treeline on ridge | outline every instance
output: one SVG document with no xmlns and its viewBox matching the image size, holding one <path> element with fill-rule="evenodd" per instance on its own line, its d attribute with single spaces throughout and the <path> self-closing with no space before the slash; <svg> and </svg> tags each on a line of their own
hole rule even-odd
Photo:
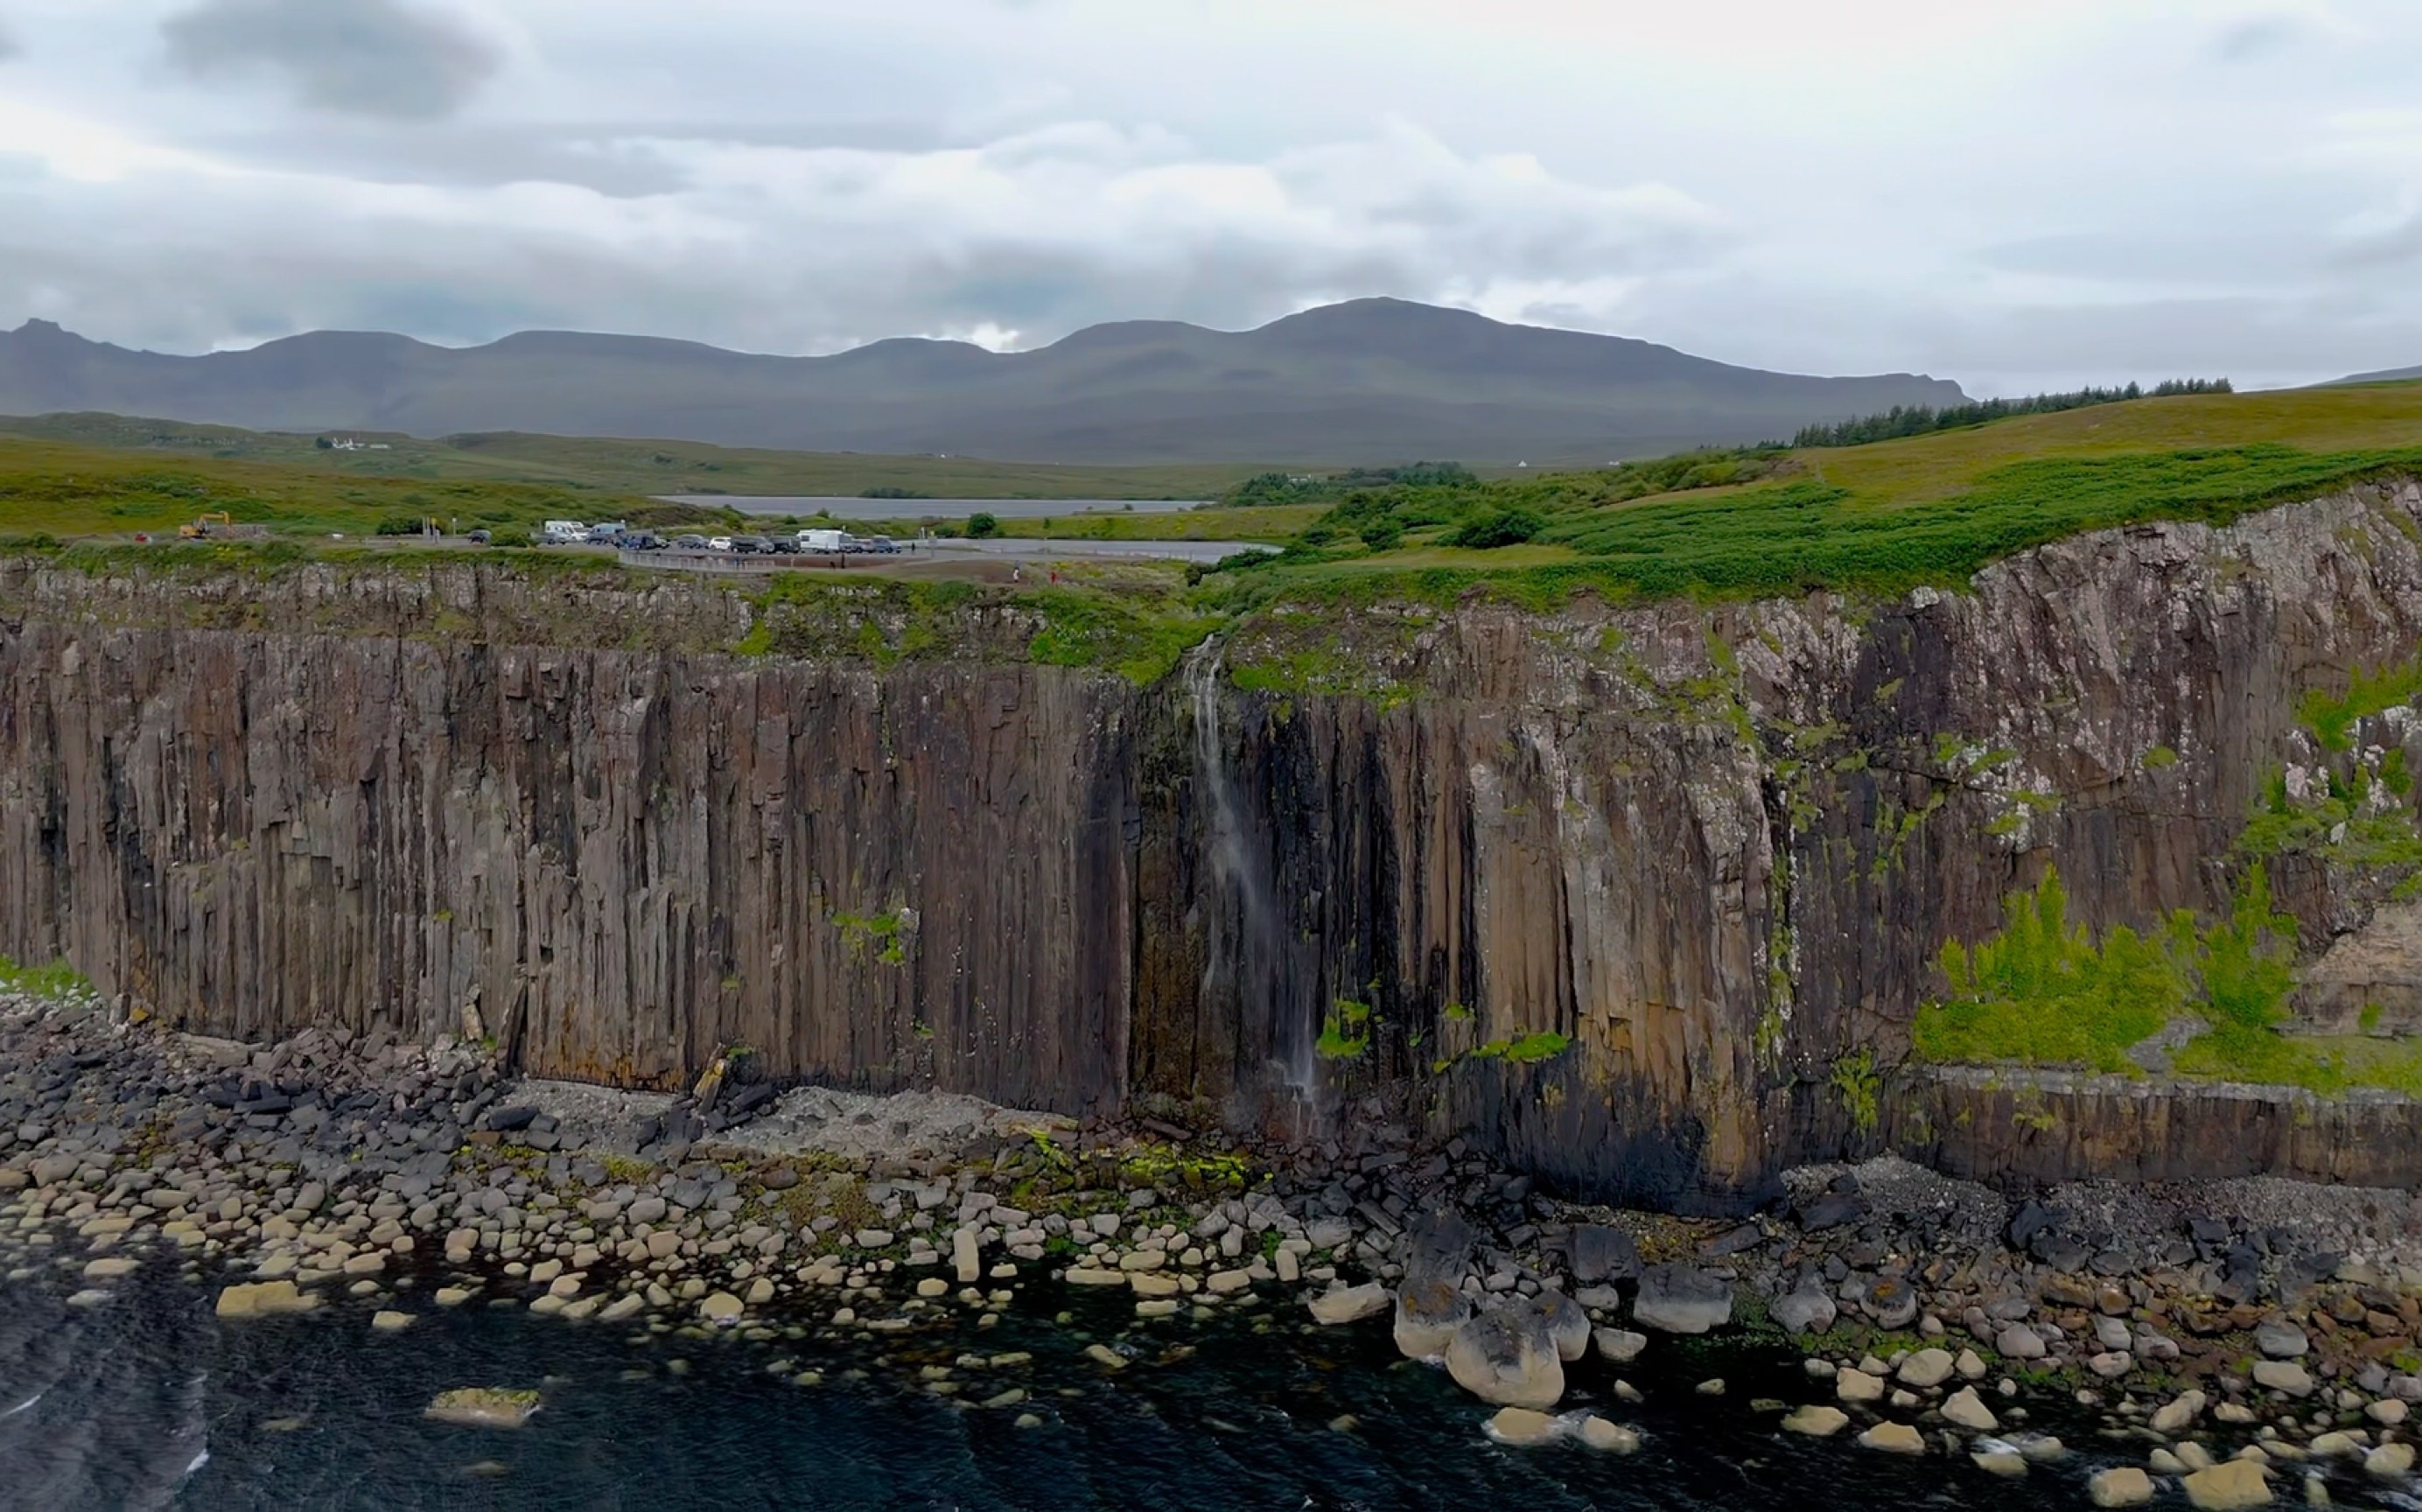
<svg viewBox="0 0 2422 1512">
<path fill-rule="evenodd" d="M 1844 448 L 1979 425 L 2008 417 L 2058 412 L 2147 398 L 2148 392 L 2132 381 L 2120 387 L 2086 387 L 2075 391 L 2004 399 L 1991 399 L 1937 409 L 1930 406 L 1895 406 L 1889 411 L 1830 424 L 1816 424 L 1801 428 L 1790 444 L 1795 448 Z M 2165 380 L 2149 390 L 2149 398 L 2233 393 L 2233 386 L 2227 378 Z"/>
</svg>

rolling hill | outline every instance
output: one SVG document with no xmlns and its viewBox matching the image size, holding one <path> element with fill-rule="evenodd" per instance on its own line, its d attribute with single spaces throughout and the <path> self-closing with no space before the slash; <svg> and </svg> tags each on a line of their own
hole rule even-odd
<svg viewBox="0 0 2422 1512">
<path fill-rule="evenodd" d="M 1315 308 L 1238 334 L 1160 321 L 1098 324 L 1034 352 L 997 354 L 961 342 L 893 339 L 822 358 L 750 355 L 672 339 L 553 332 L 522 333 L 479 348 L 448 349 L 383 333 L 313 332 L 244 351 L 188 356 L 125 350 L 38 321 L 0 337 L 0 415 L 95 411 L 276 431 L 378 430 L 430 437 L 474 431 L 679 439 L 734 447 L 984 457 L 1002 461 L 1138 465 L 1236 463 L 1380 464 L 1430 456 L 1481 464 L 1581 465 L 1787 435 L 1805 423 L 1964 398 L 1955 383 L 1920 376 L 1809 377 L 1735 367 L 1635 339 L 1499 323 L 1472 313 L 1382 298 Z"/>
</svg>

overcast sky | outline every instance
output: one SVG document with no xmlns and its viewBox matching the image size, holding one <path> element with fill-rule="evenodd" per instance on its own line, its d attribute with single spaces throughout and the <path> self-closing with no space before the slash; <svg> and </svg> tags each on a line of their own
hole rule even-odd
<svg viewBox="0 0 2422 1512">
<path fill-rule="evenodd" d="M 1029 348 L 1101 320 L 1168 317 L 1237 329 L 1333 299 L 1380 293 L 1468 307 L 1500 318 L 1640 336 L 1728 361 L 1813 372 L 1927 370 L 1985 393 L 2188 372 L 2277 384 L 2422 362 L 2422 12 L 2415 0 L 0 0 L 0 327 L 38 315 L 97 338 L 175 352 L 243 345 L 312 327 L 385 328 L 456 344 L 536 326 L 640 332 L 780 354 L 830 351 L 888 335 L 925 333 Z"/>
</svg>

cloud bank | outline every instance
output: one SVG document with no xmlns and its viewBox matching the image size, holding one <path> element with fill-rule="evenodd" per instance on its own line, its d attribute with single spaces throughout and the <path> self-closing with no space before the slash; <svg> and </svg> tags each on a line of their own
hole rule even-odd
<svg viewBox="0 0 2422 1512">
<path fill-rule="evenodd" d="M 37 315 L 122 343 L 197 351 L 322 327 L 381 327 L 462 343 L 533 326 L 638 331 L 768 352 L 817 352 L 904 333 L 1032 346 L 1106 319 L 1182 319 L 1235 329 L 1332 299 L 1381 293 L 1651 339 L 1726 360 L 1810 371 L 1932 370 L 1985 392 L 2194 371 L 2276 383 L 2422 360 L 2422 126 L 2406 84 L 2422 54 L 2422 11 L 2384 0 L 2214 8 L 2196 0 L 1978 8 L 1881 0 L 1821 18 L 1780 0 L 1713 0 L 1686 9 L 1626 0 L 1233 0 L 1214 13 L 1099 0 L 934 0 L 888 9 L 837 0 L 734 0 L 674 10 L 637 0 L 531 0 L 479 10 L 450 0 L 15 0 L 24 54 L 0 96 L 0 324 Z"/>
</svg>

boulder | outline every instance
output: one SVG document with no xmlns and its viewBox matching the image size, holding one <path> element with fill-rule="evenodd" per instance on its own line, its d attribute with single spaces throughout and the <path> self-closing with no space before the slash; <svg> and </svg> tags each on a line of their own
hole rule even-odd
<svg viewBox="0 0 2422 1512">
<path fill-rule="evenodd" d="M 1886 1384 L 1883 1379 L 1860 1369 L 1847 1367 L 1837 1371 L 1834 1377 L 1837 1399 L 1854 1403 L 1867 1403 L 1881 1400 L 1885 1394 Z"/>
<path fill-rule="evenodd" d="M 2309 1350 L 2309 1339 L 2303 1330 L 2283 1319 L 2270 1318 L 2258 1323 L 2254 1331 L 2254 1342 L 2258 1351 L 2267 1359 L 2281 1360 L 2301 1358 Z"/>
<path fill-rule="evenodd" d="M 2155 1432 L 2166 1435 L 2176 1435 L 2195 1422 L 2205 1410 L 2209 1399 L 2201 1390 L 2189 1390 L 2156 1409 L 2150 1417 L 2149 1425 Z"/>
<path fill-rule="evenodd" d="M 708 1322 L 721 1324 L 730 1322 L 740 1316 L 746 1308 L 741 1299 L 726 1291 L 716 1291 L 706 1297 L 700 1304 L 700 1315 Z"/>
<path fill-rule="evenodd" d="M 1838 1319 L 1838 1307 L 1834 1299 L 1812 1280 L 1774 1300 L 1769 1311 L 1774 1321 L 1795 1336 L 1829 1331 Z"/>
<path fill-rule="evenodd" d="M 1672 1264 L 1652 1265 L 1643 1272 L 1633 1310 L 1634 1320 L 1644 1328 L 1678 1334 L 1703 1334 L 1730 1322 L 1732 1300 L 1731 1285 L 1720 1278 L 1692 1267 Z"/>
<path fill-rule="evenodd" d="M 1879 1276 L 1868 1284 L 1860 1300 L 1860 1307 L 1877 1327 L 1891 1331 L 1905 1330 L 1915 1322 L 1919 1310 L 1918 1289 L 1903 1276 Z"/>
<path fill-rule="evenodd" d="M 1560 1435 L 1555 1419 L 1543 1412 L 1524 1408 L 1508 1406 L 1490 1417 L 1484 1428 L 1491 1439 L 1512 1446 L 1530 1447 L 1549 1442 Z"/>
<path fill-rule="evenodd" d="M 2265 1467 L 2251 1460 L 2232 1459 L 2189 1473 L 2181 1483 L 2191 1505 L 2202 1512 L 2234 1512 L 2271 1505 L 2273 1496 Z"/>
<path fill-rule="evenodd" d="M 1595 1340 L 1598 1353 L 1612 1363 L 1628 1363 L 1641 1355 L 1648 1342 L 1645 1335 L 1629 1331 L 1604 1328 L 1595 1331 Z"/>
<path fill-rule="evenodd" d="M 522 1426 L 538 1409 L 541 1395 L 535 1391 L 491 1388 L 464 1388 L 440 1393 L 424 1411 L 424 1416 L 436 1421 L 462 1425 L 505 1428 Z"/>
<path fill-rule="evenodd" d="M 1864 1447 L 1889 1453 L 1915 1456 L 1925 1453 L 1924 1438 L 1914 1426 L 1883 1421 L 1861 1434 L 1857 1441 Z"/>
<path fill-rule="evenodd" d="M 1399 1349 L 1409 1358 L 1427 1359 L 1443 1355 L 1455 1331 L 1470 1316 L 1470 1303 L 1460 1290 L 1474 1243 L 1473 1230 L 1458 1209 L 1450 1205 L 1417 1212 L 1407 1225 L 1400 1252 L 1404 1270 L 1398 1288 L 1394 1333 Z"/>
<path fill-rule="evenodd" d="M 2047 1349 L 2042 1338 L 2025 1325 L 2014 1323 L 2001 1331 L 1995 1341 L 1995 1350 L 2007 1359 L 2022 1361 L 2037 1360 L 2045 1357 Z"/>
<path fill-rule="evenodd" d="M 1577 1285 L 1594 1285 L 1630 1278 L 1639 1272 L 1639 1259 L 1636 1244 L 1628 1233 L 1601 1224 L 1578 1224 L 1572 1230 L 1566 1246 L 1573 1280 Z"/>
<path fill-rule="evenodd" d="M 2097 1508 L 2119 1508 L 2139 1505 L 2151 1501 L 2155 1493 L 2154 1483 L 2143 1469 L 2131 1466 L 2106 1469 L 2096 1473 L 2088 1480 L 2089 1499 Z"/>
<path fill-rule="evenodd" d="M 1375 1282 L 1350 1287 L 1337 1286 L 1308 1299 L 1307 1305 L 1315 1321 L 1328 1326 L 1343 1326 L 1375 1316 L 1390 1307 L 1390 1294 L 1382 1284 Z"/>
<path fill-rule="evenodd" d="M 954 1231 L 952 1237 L 952 1262 L 957 1282 L 963 1285 L 971 1284 L 983 1278 L 979 1231 L 972 1225 L 965 1225 Z"/>
<path fill-rule="evenodd" d="M 1621 1455 L 1629 1455 L 1637 1452 L 1641 1444 L 1641 1438 L 1637 1431 L 1628 1426 L 1615 1424 L 1591 1413 L 1583 1418 L 1579 1426 L 1579 1436 L 1585 1446 L 1601 1452 Z"/>
<path fill-rule="evenodd" d="M 2298 1398 L 2309 1395 L 2314 1389 L 2314 1383 L 2304 1368 L 2292 1361 L 2264 1360 L 2254 1362 L 2250 1374 L 2255 1384 Z"/>
<path fill-rule="evenodd" d="M 1944 1401 L 1941 1410 L 1943 1419 L 1958 1426 L 1980 1433 L 1990 1433 L 1998 1427 L 1998 1422 L 1994 1414 L 1985 1406 L 1973 1385 L 1962 1388 Z"/>
<path fill-rule="evenodd" d="M 2364 1456 L 2363 1470 L 2371 1477 L 2386 1479 L 2401 1479 L 2411 1473 L 2415 1461 L 2415 1450 L 2412 1444 L 2404 1441 L 2391 1441 L 2372 1448 Z"/>
<path fill-rule="evenodd" d="M 1554 1406 L 1565 1391 L 1562 1359 L 1538 1315 L 1523 1307 L 1491 1306 L 1457 1327 L 1445 1352 L 1449 1372 L 1459 1386 L 1491 1404 L 1544 1410 Z"/>
<path fill-rule="evenodd" d="M 1587 1315 L 1577 1301 L 1561 1292 L 1549 1289 L 1527 1299 L 1523 1305 L 1537 1315 L 1562 1360 L 1569 1363 L 1581 1359 L 1588 1352 L 1592 1329 Z"/>
<path fill-rule="evenodd" d="M 1409 1283 L 1398 1288 L 1393 1332 L 1396 1345 L 1407 1358 L 1432 1359 L 1444 1355 L 1456 1331 L 1471 1316 L 1470 1299 L 1456 1287 L 1436 1282 Z"/>
<path fill-rule="evenodd" d="M 248 1318 L 309 1311 L 318 1305 L 319 1299 L 314 1294 L 299 1291 L 294 1282 L 287 1279 L 255 1284 L 230 1285 L 221 1291 L 216 1303 L 216 1316 L 227 1319 Z"/>
<path fill-rule="evenodd" d="M 1935 1347 L 1916 1350 L 1903 1360 L 1895 1373 L 1896 1379 L 1903 1385 L 1920 1390 L 1929 1389 L 1941 1384 L 1953 1374 L 1955 1358 L 1947 1351 Z"/>
<path fill-rule="evenodd" d="M 1868 1201 L 1857 1192 L 1840 1193 L 1827 1192 L 1800 1205 L 1795 1215 L 1801 1228 L 1810 1233 L 1819 1232 L 1864 1221 L 1870 1211 Z"/>
<path fill-rule="evenodd" d="M 1784 1431 L 1817 1438 L 1829 1438 L 1837 1433 L 1850 1422 L 1848 1415 L 1838 1409 L 1829 1405 L 1812 1404 L 1799 1409 L 1783 1419 L 1781 1425 Z"/>
</svg>

